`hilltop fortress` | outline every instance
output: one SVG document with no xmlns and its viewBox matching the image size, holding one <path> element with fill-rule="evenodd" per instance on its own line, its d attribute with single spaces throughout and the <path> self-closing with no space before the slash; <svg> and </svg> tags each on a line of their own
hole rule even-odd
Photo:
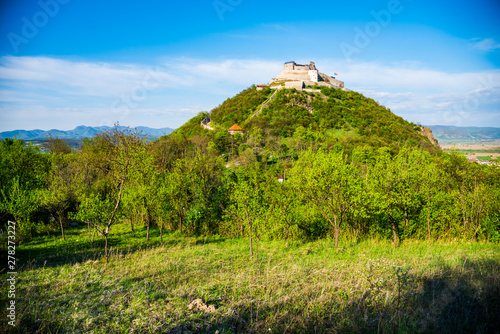
<svg viewBox="0 0 500 334">
<path fill-rule="evenodd" d="M 272 78 L 269 85 L 257 85 L 256 90 L 262 90 L 268 87 L 274 90 L 274 93 L 263 103 L 258 108 L 258 110 L 249 118 L 252 118 L 260 113 L 263 108 L 267 106 L 276 94 L 279 89 L 290 89 L 294 88 L 301 91 L 304 90 L 308 92 L 320 92 L 317 86 L 331 87 L 348 91 L 348 89 L 344 88 L 344 82 L 336 79 L 336 78 L 325 74 L 318 71 L 314 62 L 311 61 L 309 65 L 302 65 L 292 61 L 284 63 L 284 69 L 274 78 Z M 200 122 L 201 127 L 210 130 L 214 130 L 210 114 Z M 237 123 L 227 130 L 232 135 L 236 133 L 244 133 L 244 131 Z M 312 108 L 305 106 L 312 113 Z M 305 86 L 313 86 L 307 88 Z"/>
<path fill-rule="evenodd" d="M 305 88 L 305 86 L 313 86 L 315 85 L 338 88 L 344 88 L 344 82 L 341 81 L 318 71 L 314 62 L 311 61 L 309 65 L 301 65 L 292 61 L 284 64 L 284 69 L 276 77 L 272 79 L 270 84 L 271 88 L 278 86 L 278 88 L 294 88 L 301 90 Z"/>
</svg>

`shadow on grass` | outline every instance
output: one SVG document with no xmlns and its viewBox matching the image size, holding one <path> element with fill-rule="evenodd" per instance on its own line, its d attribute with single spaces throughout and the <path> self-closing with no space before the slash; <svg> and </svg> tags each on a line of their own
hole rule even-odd
<svg viewBox="0 0 500 334">
<path fill-rule="evenodd" d="M 375 302 L 369 292 L 355 298 L 328 300 L 323 302 L 294 300 L 275 303 L 270 307 L 255 300 L 241 303 L 230 315 L 222 316 L 215 323 L 211 314 L 206 314 L 188 319 L 183 324 L 162 332 L 171 333 L 197 332 L 216 333 L 284 333 L 406 333 L 500 333 L 500 277 L 480 274 L 489 268 L 500 268 L 500 261 L 482 260 L 470 262 L 462 268 L 443 267 L 438 275 L 418 278 L 413 282 L 413 286 L 403 289 L 400 296 L 388 303 L 383 301 Z M 208 301 L 208 304 L 220 304 L 220 301 Z"/>
<path fill-rule="evenodd" d="M 84 262 L 90 260 L 104 260 L 105 248 L 105 241 L 103 237 L 96 234 L 92 247 L 91 247 L 86 227 L 78 227 L 66 229 L 66 241 L 61 240 L 60 234 L 53 232 L 46 236 L 40 236 L 20 245 L 16 249 L 16 254 L 18 270 L 35 269 L 41 267 L 54 267 L 69 264 L 74 264 Z M 120 231 L 110 234 L 108 238 L 108 243 L 111 262 L 116 255 L 127 255 L 140 251 L 160 247 L 172 247 L 184 243 L 191 245 L 201 246 L 213 243 L 223 242 L 226 239 L 220 238 L 216 239 L 212 238 L 194 239 L 190 238 L 186 238 L 181 234 L 174 232 L 163 232 L 163 242 L 160 241 L 160 234 L 159 230 L 151 229 L 150 240 L 146 241 L 145 229 L 141 229 L 141 227 L 136 227 L 135 232 L 127 231 Z M 0 253 L 0 260 L 3 264 L 7 265 L 7 251 Z"/>
<path fill-rule="evenodd" d="M 258 297 L 231 301 L 224 298 L 208 300 L 207 304 L 216 306 L 219 310 L 214 313 L 186 310 L 183 319 L 172 324 L 169 311 L 165 310 L 162 327 L 142 327 L 132 330 L 143 333 L 234 333 L 434 333 L 498 333 L 500 328 L 500 278 L 498 274 L 500 260 L 472 260 L 459 267 L 441 266 L 436 274 L 418 277 L 409 285 L 401 289 L 400 298 L 384 299 L 377 299 L 374 291 L 370 291 L 351 295 L 333 292 L 328 298 L 318 298 L 317 294 L 309 296 L 297 296 L 289 298 L 270 298 L 273 302 L 262 300 Z M 24 308 L 18 312 L 21 320 L 15 328 L 9 328 L 7 333 L 26 333 L 71 332 L 71 321 L 50 310 L 33 309 L 30 303 L 20 303 Z M 149 276 L 142 276 L 120 282 L 120 291 L 126 294 L 127 290 L 139 282 L 146 280 Z M 86 297 L 102 301 L 100 294 L 109 296 L 115 293 L 101 285 L 93 289 L 98 296 L 86 295 Z M 154 300 L 169 298 L 168 290 L 161 290 L 156 297 L 151 297 L 150 291 L 143 291 L 149 295 L 149 304 L 154 308 Z M 122 321 L 122 310 L 109 308 L 106 317 Z M 50 304 L 68 303 L 68 296 L 61 292 Z M 107 323 L 101 322 L 95 332 L 115 332 L 106 327 Z M 185 296 L 186 306 L 196 296 Z M 6 308 L 0 311 L 0 317 L 6 319 Z"/>
</svg>

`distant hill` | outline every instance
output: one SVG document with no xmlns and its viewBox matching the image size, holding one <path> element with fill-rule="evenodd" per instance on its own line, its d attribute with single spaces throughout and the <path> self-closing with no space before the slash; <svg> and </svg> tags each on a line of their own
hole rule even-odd
<svg viewBox="0 0 500 334">
<path fill-rule="evenodd" d="M 453 126 L 431 125 L 429 127 L 432 131 L 434 136 L 441 144 L 468 143 L 480 143 L 498 141 L 500 140 L 500 128 L 488 127 L 461 127 Z"/>
<path fill-rule="evenodd" d="M 92 137 L 96 134 L 112 128 L 107 126 L 91 127 L 82 125 L 75 128 L 75 129 L 66 131 L 54 129 L 46 131 L 37 129 L 35 130 L 18 130 L 2 132 L 0 134 L 0 139 L 17 137 L 18 139 L 27 140 L 43 140 L 48 136 L 57 137 L 61 139 L 80 139 Z M 172 133 L 175 129 L 167 128 L 155 129 L 141 126 L 136 128 L 142 135 L 146 135 L 150 140 L 155 140 L 162 136 Z M 119 129 L 127 129 L 123 126 L 120 126 Z"/>
</svg>

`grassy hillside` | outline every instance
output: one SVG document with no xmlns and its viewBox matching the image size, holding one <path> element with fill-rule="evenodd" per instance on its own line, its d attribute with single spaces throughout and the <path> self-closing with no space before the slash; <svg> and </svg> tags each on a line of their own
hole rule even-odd
<svg viewBox="0 0 500 334">
<path fill-rule="evenodd" d="M 249 257 L 247 240 L 243 239 L 226 239 L 218 237 L 194 238 L 175 233 L 163 236 L 165 242 L 161 246 L 158 231 L 154 230 L 148 246 L 144 246 L 145 230 L 137 229 L 133 235 L 128 225 L 117 225 L 113 240 L 112 262 L 108 264 L 98 260 L 103 250 L 100 239 L 95 248 L 90 250 L 86 227 L 68 230 L 68 242 L 62 242 L 55 236 L 40 236 L 16 247 L 23 266 L 19 271 L 16 289 L 16 327 L 5 326 L 6 308 L 1 308 L 2 326 L 9 333 L 172 333 L 202 332 L 211 333 L 288 333 L 431 332 L 454 333 L 476 332 L 493 333 L 500 328 L 500 249 L 498 245 L 477 243 L 406 242 L 394 251 L 389 242 L 344 240 L 345 247 L 336 252 L 330 239 L 308 242 L 295 241 L 287 248 L 284 241 L 261 241 L 256 244 L 256 258 Z M 1 274 L 0 295 L 5 298 L 8 288 L 5 274 Z M 192 301 L 202 299 L 196 307 Z"/>
<path fill-rule="evenodd" d="M 229 98 L 220 105 L 211 111 L 211 115 L 213 122 L 227 129 L 234 124 L 242 124 L 257 111 L 258 107 L 271 95 L 272 91 L 268 88 L 260 91 L 256 90 L 255 86 L 253 86 L 236 95 L 235 97 Z"/>
<path fill-rule="evenodd" d="M 434 152 L 438 150 L 427 137 L 421 134 L 420 126 L 407 122 L 373 100 L 355 92 L 331 88 L 322 88 L 320 92 L 310 92 L 285 89 L 280 90 L 273 95 L 274 91 L 270 89 L 258 91 L 253 87 L 243 91 L 211 111 L 211 126 L 218 131 L 224 131 L 235 123 L 242 126 L 253 146 L 267 147 L 269 143 L 280 141 L 289 146 L 288 138 L 303 139 L 311 143 L 313 142 L 330 146 L 338 144 L 346 148 L 367 145 L 374 147 L 389 147 L 396 151 L 404 145 L 418 147 Z M 209 113 L 201 113 L 176 131 L 177 136 L 181 134 L 188 137 L 195 135 L 214 137 L 214 131 L 202 130 L 199 124 Z M 272 97 L 269 103 L 263 104 Z"/>
<path fill-rule="evenodd" d="M 421 128 L 395 115 L 391 111 L 359 93 L 331 88 L 323 88 L 320 93 L 291 90 L 281 90 L 260 115 L 249 120 L 246 124 L 250 131 L 256 128 L 265 129 L 272 134 L 287 137 L 293 136 L 301 126 L 311 132 L 326 135 L 340 131 L 354 132 L 357 141 L 377 146 L 387 146 L 408 143 L 414 146 L 418 145 L 428 149 L 434 148 L 427 139 L 418 133 Z"/>
</svg>

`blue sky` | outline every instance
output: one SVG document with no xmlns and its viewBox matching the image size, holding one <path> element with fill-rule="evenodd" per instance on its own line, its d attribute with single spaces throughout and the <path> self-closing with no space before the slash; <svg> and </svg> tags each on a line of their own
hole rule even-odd
<svg viewBox="0 0 500 334">
<path fill-rule="evenodd" d="M 321 72 L 337 76 L 347 87 L 375 99 L 398 115 L 416 123 L 467 126 L 500 126 L 500 2 L 496 0 L 456 1 L 391 0 L 387 1 L 268 1 L 252 0 L 163 1 L 25 0 L 4 0 L 0 6 L 0 131 L 19 129 L 71 129 L 79 125 L 111 125 L 117 121 L 128 126 L 177 127 L 201 111 L 209 110 L 252 84 L 268 83 L 282 68 L 284 62 L 294 60 L 299 63 L 314 61 Z"/>
</svg>

